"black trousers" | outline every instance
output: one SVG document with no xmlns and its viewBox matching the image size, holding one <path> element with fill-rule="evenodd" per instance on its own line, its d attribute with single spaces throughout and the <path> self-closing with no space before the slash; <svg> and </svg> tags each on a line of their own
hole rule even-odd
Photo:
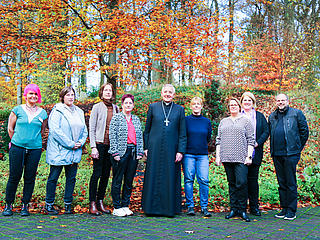
<svg viewBox="0 0 320 240">
<path fill-rule="evenodd" d="M 231 210 L 241 211 L 245 211 L 247 203 L 248 195 L 247 177 L 248 173 L 248 167 L 242 163 L 232 163 L 227 162 L 223 163 L 226 172 L 229 188 L 229 192 L 230 204 Z"/>
<path fill-rule="evenodd" d="M 26 204 L 30 202 L 34 188 L 37 169 L 38 165 L 41 155 L 41 149 L 28 149 L 16 146 L 17 145 L 12 144 L 9 153 L 9 178 L 7 183 L 6 192 L 6 203 L 10 204 L 14 203 L 16 191 L 21 178 L 24 173 L 24 180 L 23 195 L 22 202 Z"/>
<path fill-rule="evenodd" d="M 111 192 L 114 208 L 116 209 L 124 207 L 128 207 L 130 203 L 130 199 L 132 191 L 132 185 L 134 177 L 135 176 L 138 163 L 138 161 L 136 158 L 135 146 L 133 147 L 128 147 L 124 156 L 120 158 L 120 161 L 117 161 L 112 158 L 112 163 L 113 175 Z M 121 198 L 121 190 L 122 180 L 123 181 L 122 194 Z"/>
<path fill-rule="evenodd" d="M 259 186 L 258 182 L 259 172 L 260 165 L 254 164 L 252 164 L 248 166 L 248 191 L 249 205 L 251 209 L 258 208 L 259 206 L 259 199 L 258 201 L 259 195 Z"/>
<path fill-rule="evenodd" d="M 110 174 L 112 164 L 111 161 L 111 156 L 108 152 L 110 146 L 105 144 L 97 144 L 96 146 L 99 153 L 99 158 L 97 159 L 93 159 L 93 172 L 90 179 L 89 190 L 89 201 L 103 200 L 105 196 L 106 191 Z M 98 184 L 99 181 L 99 186 Z"/>
<path fill-rule="evenodd" d="M 279 189 L 280 205 L 282 209 L 287 209 L 287 211 L 295 213 L 297 209 L 297 189 L 296 170 L 296 166 L 300 159 L 300 153 L 295 155 L 287 156 L 273 156 L 273 160 L 276 171 L 277 178 L 279 186 L 278 191 Z"/>
</svg>

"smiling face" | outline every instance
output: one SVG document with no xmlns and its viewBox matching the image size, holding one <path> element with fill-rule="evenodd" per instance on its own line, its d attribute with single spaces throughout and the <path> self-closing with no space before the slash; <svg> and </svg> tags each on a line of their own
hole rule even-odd
<svg viewBox="0 0 320 240">
<path fill-rule="evenodd" d="M 33 91 L 29 91 L 26 96 L 26 101 L 28 105 L 35 105 L 38 101 L 39 98 L 38 97 L 37 93 Z"/>
<path fill-rule="evenodd" d="M 242 100 L 242 108 L 246 111 L 250 111 L 253 107 L 253 100 L 248 96 L 244 96 Z"/>
<path fill-rule="evenodd" d="M 201 114 L 202 106 L 201 102 L 199 100 L 195 100 L 193 101 L 192 102 L 190 107 L 191 109 L 193 114 L 195 115 L 199 115 Z"/>
<path fill-rule="evenodd" d="M 128 114 L 129 113 L 133 110 L 134 106 L 134 104 L 131 98 L 127 97 L 129 98 L 125 98 L 122 104 L 122 106 L 123 112 Z"/>
<path fill-rule="evenodd" d="M 229 103 L 228 107 L 229 107 L 230 114 L 233 116 L 237 116 L 239 114 L 240 108 L 239 104 L 234 100 L 230 100 Z"/>
<path fill-rule="evenodd" d="M 106 85 L 104 88 L 103 92 L 102 93 L 102 98 L 106 100 L 110 100 L 112 97 L 113 92 L 112 91 L 112 87 L 110 85 Z"/>
<path fill-rule="evenodd" d="M 276 104 L 279 109 L 282 110 L 287 106 L 289 105 L 289 101 L 286 95 L 284 94 L 279 94 L 276 98 Z"/>
<path fill-rule="evenodd" d="M 67 106 L 71 107 L 69 106 L 72 106 L 73 103 L 75 98 L 74 93 L 73 91 L 69 91 L 64 97 L 64 102 Z"/>
<path fill-rule="evenodd" d="M 167 103 L 169 103 L 173 101 L 174 95 L 175 93 L 174 88 L 169 86 L 165 86 L 165 88 L 164 86 L 161 92 L 162 100 Z"/>
</svg>

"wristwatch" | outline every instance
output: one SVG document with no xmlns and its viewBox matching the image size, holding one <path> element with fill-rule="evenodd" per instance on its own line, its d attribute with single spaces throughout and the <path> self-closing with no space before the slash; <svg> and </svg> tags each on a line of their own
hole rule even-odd
<svg viewBox="0 0 320 240">
<path fill-rule="evenodd" d="M 252 156 L 248 156 L 249 159 L 252 160 Z"/>
</svg>

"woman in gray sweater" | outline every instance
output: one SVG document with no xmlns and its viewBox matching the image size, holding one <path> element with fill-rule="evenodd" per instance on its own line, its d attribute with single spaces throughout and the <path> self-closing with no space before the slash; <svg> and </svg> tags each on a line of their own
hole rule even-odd
<svg viewBox="0 0 320 240">
<path fill-rule="evenodd" d="M 90 179 L 89 192 L 89 198 L 90 204 L 89 213 L 95 215 L 101 215 L 101 213 L 110 214 L 111 212 L 104 206 L 103 201 L 108 183 L 108 180 L 110 175 L 111 165 L 110 154 L 108 153 L 110 145 L 109 134 L 109 128 L 112 116 L 119 112 L 119 108 L 113 104 L 115 93 L 113 86 L 109 83 L 104 83 L 99 90 L 99 96 L 102 101 L 94 105 L 92 109 L 89 121 L 89 130 L 90 144 L 92 151 L 91 155 L 93 159 L 93 172 Z"/>
<path fill-rule="evenodd" d="M 221 120 L 218 129 L 218 133 L 216 139 L 216 164 L 219 166 L 222 162 L 227 176 L 229 188 L 230 207 L 232 211 L 224 218 L 229 219 L 236 216 L 239 216 L 247 222 L 251 222 L 246 213 L 247 197 L 247 183 L 248 167 L 252 162 L 252 156 L 255 142 L 254 135 L 254 129 L 249 119 L 240 113 L 241 107 L 240 103 L 235 97 L 228 101 L 228 107 L 230 114 L 230 116 Z"/>
</svg>

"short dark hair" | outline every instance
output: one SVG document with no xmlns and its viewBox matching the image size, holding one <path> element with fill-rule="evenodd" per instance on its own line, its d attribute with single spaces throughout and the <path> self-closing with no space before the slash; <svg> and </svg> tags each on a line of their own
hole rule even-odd
<svg viewBox="0 0 320 240">
<path fill-rule="evenodd" d="M 73 91 L 74 95 L 76 95 L 75 90 L 70 86 L 66 86 L 68 87 L 64 87 L 60 92 L 59 95 L 59 99 L 63 104 L 64 102 L 64 96 L 70 92 Z"/>
<path fill-rule="evenodd" d="M 236 102 L 238 104 L 239 108 L 239 113 L 241 110 L 241 104 L 239 100 L 237 98 L 233 97 L 228 100 L 228 104 L 227 107 L 230 112 L 230 103 L 232 100 Z"/>
<path fill-rule="evenodd" d="M 108 83 L 105 83 L 100 87 L 99 92 L 98 94 L 100 99 L 102 100 L 103 93 L 105 86 L 109 85 L 110 86 L 111 86 L 112 91 L 112 95 L 111 100 L 114 101 L 115 99 L 116 93 L 114 88 L 112 84 L 107 82 Z"/>
<path fill-rule="evenodd" d="M 134 96 L 131 94 L 124 94 L 121 99 L 121 103 L 123 104 L 123 102 L 124 102 L 126 98 L 130 98 L 134 104 Z"/>
</svg>

